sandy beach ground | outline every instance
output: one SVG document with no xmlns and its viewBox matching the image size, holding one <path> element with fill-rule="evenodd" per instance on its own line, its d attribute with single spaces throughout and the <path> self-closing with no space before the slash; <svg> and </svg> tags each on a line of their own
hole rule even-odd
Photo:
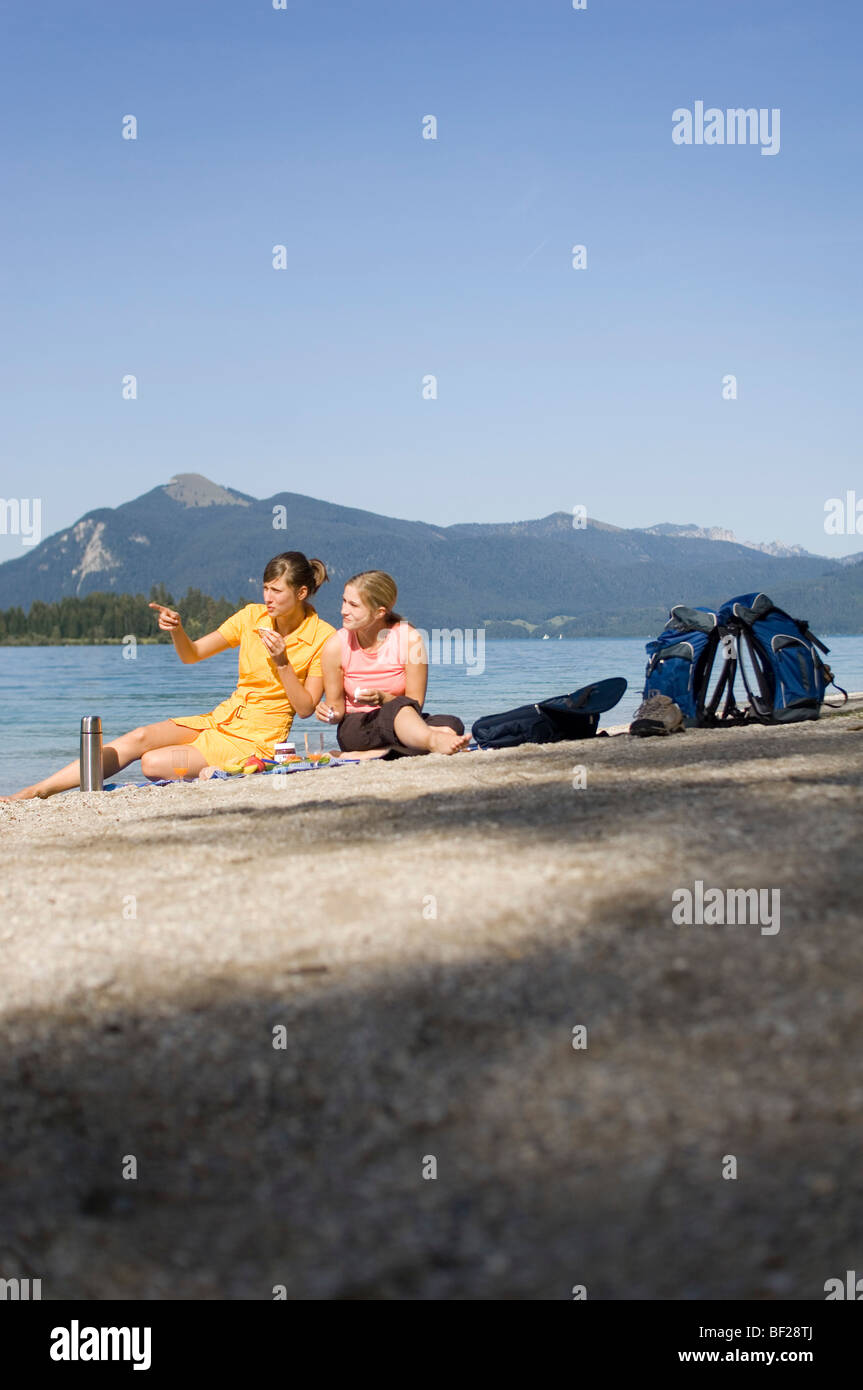
<svg viewBox="0 0 863 1390">
<path fill-rule="evenodd" d="M 589 1298 L 822 1299 L 825 1280 L 860 1268 L 863 1207 L 861 945 L 863 712 L 794 727 L 687 733 L 663 739 L 602 738 L 589 742 L 393 762 L 269 778 L 60 797 L 0 807 L 4 867 L 0 892 L 0 1277 L 41 1277 L 43 1299 L 271 1299 L 277 1285 L 291 1298 L 566 1299 L 582 1284 Z M 699 880 L 707 887 L 779 889 L 780 931 L 768 935 L 757 925 L 674 925 L 672 893 Z"/>
</svg>

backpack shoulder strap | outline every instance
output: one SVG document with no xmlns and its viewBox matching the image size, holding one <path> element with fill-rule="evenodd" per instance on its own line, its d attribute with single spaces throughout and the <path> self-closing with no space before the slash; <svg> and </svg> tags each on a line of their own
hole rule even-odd
<svg viewBox="0 0 863 1390">
<path fill-rule="evenodd" d="M 847 690 L 837 684 L 831 668 L 826 663 L 821 662 L 824 674 L 826 684 L 834 686 L 844 697 L 839 705 L 830 704 L 829 708 L 841 708 L 847 703 L 849 698 Z M 824 703 L 827 703 L 825 699 Z"/>
</svg>

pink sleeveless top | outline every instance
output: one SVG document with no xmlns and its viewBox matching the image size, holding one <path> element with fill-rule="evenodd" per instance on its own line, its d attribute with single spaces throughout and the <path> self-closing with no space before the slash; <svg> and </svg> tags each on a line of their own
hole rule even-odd
<svg viewBox="0 0 863 1390">
<path fill-rule="evenodd" d="M 376 706 L 353 699 L 356 689 L 364 690 L 377 689 L 393 695 L 404 695 L 406 686 L 406 669 L 408 657 L 409 624 L 401 623 L 390 629 L 374 655 L 360 646 L 354 633 L 342 628 L 338 631 L 344 677 L 346 713 L 369 712 Z"/>
</svg>

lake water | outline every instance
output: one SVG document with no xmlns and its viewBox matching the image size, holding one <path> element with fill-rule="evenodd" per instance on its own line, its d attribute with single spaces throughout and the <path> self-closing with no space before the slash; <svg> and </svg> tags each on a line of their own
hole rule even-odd
<svg viewBox="0 0 863 1390">
<path fill-rule="evenodd" d="M 0 692 L 3 714 L 0 730 L 0 794 L 40 779 L 77 756 L 81 715 L 101 714 L 106 740 L 132 728 L 178 715 L 208 712 L 231 692 L 236 685 L 237 653 L 229 650 L 194 666 L 182 666 L 170 645 L 138 646 L 136 660 L 124 659 L 122 646 L 0 648 Z M 426 711 L 458 714 L 468 728 L 478 717 L 573 690 L 594 680 L 623 675 L 629 687 L 620 704 L 601 719 L 601 726 L 629 721 L 640 700 L 646 660 L 642 638 L 488 641 L 485 650 L 485 670 L 471 673 L 463 666 L 431 664 Z M 863 691 L 863 636 L 824 638 L 832 653 L 828 659 L 841 684 L 849 690 Z M 335 747 L 335 731 L 314 719 L 294 722 L 292 736 L 301 751 L 304 731 L 325 732 L 327 747 Z M 142 780 L 139 763 L 114 778 L 117 782 Z"/>
</svg>

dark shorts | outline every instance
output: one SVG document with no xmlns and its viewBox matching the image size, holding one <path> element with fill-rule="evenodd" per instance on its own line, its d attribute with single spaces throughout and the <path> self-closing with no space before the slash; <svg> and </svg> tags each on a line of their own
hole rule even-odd
<svg viewBox="0 0 863 1390">
<path fill-rule="evenodd" d="M 449 728 L 462 735 L 465 726 L 456 716 L 423 714 L 418 702 L 406 696 L 400 696 L 368 712 L 346 714 L 338 726 L 337 735 L 340 748 L 344 753 L 366 751 L 384 748 L 389 748 L 388 757 L 422 755 L 426 750 L 407 747 L 398 742 L 394 727 L 394 719 L 402 708 L 413 707 L 428 725 Z"/>
</svg>

